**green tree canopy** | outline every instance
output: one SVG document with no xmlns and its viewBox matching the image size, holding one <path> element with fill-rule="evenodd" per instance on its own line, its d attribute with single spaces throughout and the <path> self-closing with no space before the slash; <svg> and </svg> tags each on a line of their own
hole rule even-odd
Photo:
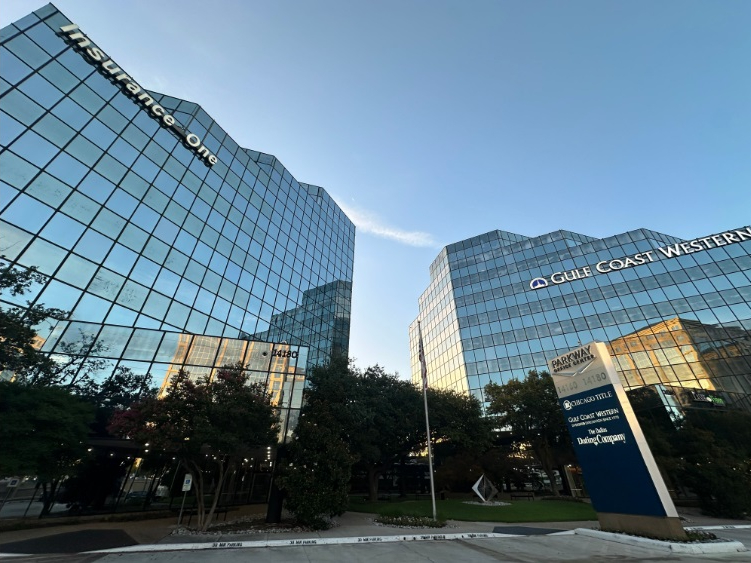
<svg viewBox="0 0 751 563">
<path fill-rule="evenodd" d="M 10 382 L 0 382 L 0 475 L 36 475 L 47 493 L 44 499 L 51 499 L 61 479 L 72 471 L 86 454 L 89 424 L 93 416 L 93 406 L 65 389 L 54 387 L 41 387 L 21 385 Z M 43 510 L 48 510 L 49 501 Z"/>
<path fill-rule="evenodd" d="M 658 465 L 673 489 L 680 490 L 687 488 L 697 495 L 703 512 L 720 517 L 738 518 L 751 512 L 751 414 L 737 409 L 717 408 L 684 408 L 681 415 L 671 418 L 657 392 L 650 386 L 627 392 L 629 399 Z"/>
<path fill-rule="evenodd" d="M 301 409 L 301 415 L 282 465 L 278 485 L 286 493 L 285 506 L 297 519 L 301 524 L 317 529 L 327 528 L 330 524 L 330 518 L 341 514 L 347 509 L 349 486 L 355 457 L 350 452 L 342 437 L 335 420 L 325 411 L 316 411 L 317 405 L 308 403 Z"/>
<path fill-rule="evenodd" d="M 473 396 L 451 390 L 433 389 L 429 388 L 427 396 L 434 455 L 440 464 L 441 458 L 466 453 L 476 456 L 482 456 L 492 445 L 492 437 L 493 421 L 483 415 L 481 406 L 478 400 Z"/>
<path fill-rule="evenodd" d="M 127 409 L 117 411 L 109 430 L 120 436 L 132 439 L 151 449 L 165 451 L 177 456 L 194 477 L 198 514 L 198 526 L 205 530 L 212 520 L 226 476 L 255 450 L 276 443 L 279 419 L 263 386 L 248 383 L 247 372 L 239 365 L 223 367 L 211 381 L 193 381 L 187 372 L 181 371 L 171 381 L 168 391 L 162 398 L 148 397 L 133 404 Z M 207 459 L 216 472 L 213 478 L 215 489 L 212 504 L 207 514 L 203 496 L 208 493 L 205 463 Z"/>
<path fill-rule="evenodd" d="M 378 365 L 360 371 L 344 358 L 335 358 L 327 365 L 314 368 L 308 377 L 308 384 L 299 429 L 306 429 L 309 425 L 326 426 L 335 430 L 337 434 L 331 441 L 344 443 L 356 466 L 367 473 L 370 499 L 377 500 L 379 476 L 410 454 L 423 451 L 427 446 L 424 405 L 421 391 L 409 382 L 387 373 Z M 432 440 L 442 446 L 448 454 L 464 448 L 484 448 L 489 442 L 489 426 L 482 416 L 480 405 L 474 398 L 448 391 L 429 390 L 428 395 Z M 305 459 L 297 459 L 294 463 L 305 463 Z"/>
<path fill-rule="evenodd" d="M 497 426 L 509 428 L 518 446 L 522 448 L 527 446 L 531 449 L 550 481 L 554 496 L 559 494 L 555 485 L 554 468 L 572 454 L 571 442 L 552 379 L 548 373 L 532 370 L 524 380 L 512 380 L 503 385 L 490 384 L 484 389 L 489 402 L 488 413 L 496 416 Z"/>
</svg>

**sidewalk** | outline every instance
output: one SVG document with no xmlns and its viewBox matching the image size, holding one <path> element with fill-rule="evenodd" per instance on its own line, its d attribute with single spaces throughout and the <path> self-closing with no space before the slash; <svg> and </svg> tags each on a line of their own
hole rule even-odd
<svg viewBox="0 0 751 563">
<path fill-rule="evenodd" d="M 161 519 L 121 522 L 94 522 L 15 531 L 0 532 L 0 553 L 76 553 L 91 550 L 124 547 L 131 545 L 158 544 L 165 545 L 173 544 L 254 541 L 329 538 L 346 538 L 426 534 L 503 533 L 529 535 L 541 532 L 566 531 L 578 528 L 598 528 L 598 521 L 509 523 L 450 521 L 446 528 L 401 528 L 377 525 L 373 522 L 374 514 L 348 512 L 336 519 L 339 525 L 327 530 L 312 532 L 293 531 L 246 533 L 229 533 L 211 532 L 203 534 L 190 533 L 171 535 L 178 527 L 175 517 Z M 700 515 L 697 510 L 683 509 L 679 513 L 686 518 L 685 526 L 750 525 L 750 520 L 743 521 L 712 518 Z M 229 513 L 228 520 L 235 520 L 244 516 L 265 515 L 266 505 L 250 505 Z"/>
</svg>

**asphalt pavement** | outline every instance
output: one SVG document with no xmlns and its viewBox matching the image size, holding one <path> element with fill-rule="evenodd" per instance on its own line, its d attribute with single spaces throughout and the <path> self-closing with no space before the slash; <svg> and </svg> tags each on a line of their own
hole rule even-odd
<svg viewBox="0 0 751 563">
<path fill-rule="evenodd" d="M 641 561 L 654 555 L 670 556 L 670 560 L 692 560 L 693 555 L 678 555 L 654 545 L 627 543 L 619 545 L 611 538 L 585 536 L 574 531 L 597 529 L 597 521 L 528 523 L 470 522 L 450 521 L 447 527 L 439 529 L 423 528 L 416 529 L 382 526 L 374 523 L 372 514 L 349 512 L 337 519 L 337 525 L 327 530 L 314 532 L 297 530 L 289 531 L 245 533 L 181 533 L 175 518 L 121 522 L 90 522 L 0 533 L 0 556 L 14 556 L 14 561 L 33 560 L 40 563 L 48 555 L 51 561 L 109 561 L 113 557 L 122 561 L 177 561 L 175 553 L 180 553 L 179 562 L 207 561 L 221 556 L 223 563 L 231 562 L 236 552 L 267 554 L 269 561 L 314 561 L 335 561 L 346 552 L 357 560 L 361 549 L 373 548 L 372 556 L 379 554 L 390 560 L 407 557 L 410 552 L 424 552 L 427 559 L 456 563 L 463 560 L 455 551 L 463 546 L 467 557 L 473 552 L 476 561 L 595 560 L 602 557 Z M 718 519 L 703 516 L 693 510 L 684 510 L 685 527 L 700 528 L 712 527 L 716 535 L 741 542 L 751 550 L 751 521 Z M 733 554 L 697 555 L 700 560 L 751 560 L 751 552 L 737 552 Z M 265 505 L 242 507 L 228 515 L 228 520 L 265 513 Z M 417 543 L 443 545 L 443 549 L 427 547 L 416 547 Z M 504 559 L 500 554 L 516 553 L 513 559 Z"/>
</svg>

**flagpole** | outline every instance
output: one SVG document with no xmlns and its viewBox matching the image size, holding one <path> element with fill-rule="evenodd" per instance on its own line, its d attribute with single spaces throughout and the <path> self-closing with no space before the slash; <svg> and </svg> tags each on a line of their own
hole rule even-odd
<svg viewBox="0 0 751 563">
<path fill-rule="evenodd" d="M 425 414 L 426 430 L 428 453 L 432 508 L 433 521 L 437 520 L 436 506 L 434 485 L 433 464 L 430 425 L 429 421 L 427 397 L 427 368 L 421 331 L 420 321 L 418 319 L 419 353 L 419 357 L 421 364 L 421 368 L 423 387 L 424 408 Z"/>
</svg>

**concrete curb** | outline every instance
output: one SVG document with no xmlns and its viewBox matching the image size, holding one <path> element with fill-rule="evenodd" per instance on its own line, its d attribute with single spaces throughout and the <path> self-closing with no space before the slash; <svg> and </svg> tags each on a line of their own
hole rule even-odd
<svg viewBox="0 0 751 563">
<path fill-rule="evenodd" d="M 595 530 L 579 528 L 573 531 L 578 535 L 624 544 L 652 549 L 665 552 L 681 554 L 714 554 L 743 552 L 748 551 L 740 541 L 727 541 L 708 543 L 685 543 L 664 541 Z"/>
<path fill-rule="evenodd" d="M 751 528 L 751 524 L 747 525 L 718 525 L 694 526 L 684 527 L 685 530 L 692 531 L 717 530 L 730 529 L 746 529 Z"/>
<path fill-rule="evenodd" d="M 518 534 L 486 533 L 459 533 L 455 534 L 429 534 L 385 536 L 366 536 L 331 538 L 319 538 L 276 540 L 244 541 L 224 541 L 195 543 L 138 545 L 125 547 L 84 552 L 88 554 L 101 553 L 121 553 L 204 550 L 220 549 L 258 548 L 281 547 L 301 547 L 299 546 L 387 543 L 410 541 L 439 541 L 469 539 L 511 538 L 524 537 Z"/>
</svg>

